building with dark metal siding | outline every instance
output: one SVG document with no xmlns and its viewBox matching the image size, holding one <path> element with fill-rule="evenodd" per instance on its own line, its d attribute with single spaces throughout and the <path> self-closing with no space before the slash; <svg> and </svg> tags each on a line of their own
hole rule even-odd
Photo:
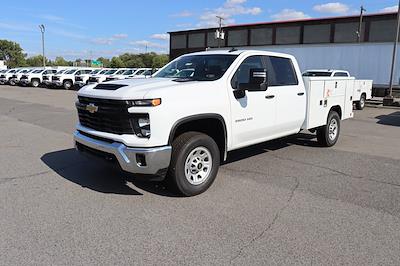
<svg viewBox="0 0 400 266">
<path fill-rule="evenodd" d="M 389 80 L 390 67 L 396 28 L 396 13 L 383 13 L 379 14 L 364 15 L 361 34 L 359 43 L 358 34 L 360 16 L 353 16 L 311 19 L 235 25 L 224 27 L 225 39 L 220 42 L 222 48 L 233 47 L 243 49 L 258 49 L 289 53 L 297 57 L 302 70 L 320 68 L 333 68 L 349 70 L 352 74 L 358 78 L 374 79 L 374 84 L 388 84 Z M 202 51 L 208 48 L 218 48 L 218 41 L 213 37 L 217 28 L 209 28 L 170 32 L 170 55 L 171 59 L 190 52 Z M 397 67 L 395 81 L 398 85 L 400 78 L 400 68 Z M 400 59 L 396 65 L 400 67 Z"/>
</svg>

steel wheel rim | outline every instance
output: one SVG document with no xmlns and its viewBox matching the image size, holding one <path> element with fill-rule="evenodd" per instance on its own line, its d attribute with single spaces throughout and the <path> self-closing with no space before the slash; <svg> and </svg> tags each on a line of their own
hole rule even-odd
<svg viewBox="0 0 400 266">
<path fill-rule="evenodd" d="M 332 141 L 336 139 L 338 132 L 338 121 L 337 123 L 336 119 L 332 119 L 329 125 L 329 137 L 331 141 L 332 139 Z"/>
<path fill-rule="evenodd" d="M 364 107 L 365 103 L 365 98 L 363 97 L 361 97 L 360 103 L 361 107 Z"/>
<path fill-rule="evenodd" d="M 190 152 L 185 161 L 185 176 L 188 182 L 193 185 L 200 185 L 204 183 L 209 177 L 211 173 L 212 167 L 212 157 L 211 153 L 207 148 L 203 147 L 197 147 Z"/>
</svg>

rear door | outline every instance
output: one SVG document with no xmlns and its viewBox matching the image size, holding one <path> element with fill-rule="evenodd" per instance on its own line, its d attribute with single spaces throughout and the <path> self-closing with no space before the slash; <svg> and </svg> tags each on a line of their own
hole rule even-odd
<svg viewBox="0 0 400 266">
<path fill-rule="evenodd" d="M 276 128 L 281 135 L 286 135 L 296 133 L 299 131 L 305 120 L 306 108 L 306 99 L 305 88 L 302 81 L 297 78 L 301 76 L 299 70 L 295 68 L 294 64 L 290 58 L 269 56 L 267 63 L 269 89 L 274 90 L 276 97 L 277 111 Z"/>
</svg>

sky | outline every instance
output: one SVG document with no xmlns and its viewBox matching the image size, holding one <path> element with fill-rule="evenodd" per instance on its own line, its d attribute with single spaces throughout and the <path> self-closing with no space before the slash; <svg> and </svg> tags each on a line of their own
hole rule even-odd
<svg viewBox="0 0 400 266">
<path fill-rule="evenodd" d="M 142 1 L 124 0 L 102 1 L 87 1 L 81 0 L 55 1 L 43 0 L 39 1 L 9 1 L 1 6 L 3 11 L 0 17 L 0 38 L 18 42 L 29 56 L 41 54 L 41 37 L 38 25 L 43 23 L 46 27 L 45 38 L 46 56 L 53 60 L 56 56 L 62 56 L 67 59 L 90 59 L 102 56 L 109 58 L 126 52 L 137 53 L 152 51 L 159 53 L 168 53 L 169 47 L 169 37 L 168 32 L 189 29 L 213 27 L 217 25 L 216 15 L 220 15 L 225 18 L 225 25 L 294 19 L 327 17 L 358 14 L 361 4 L 367 9 L 367 13 L 372 13 L 396 11 L 398 0 L 345 0 L 341 1 L 305 0 L 300 1 L 286 0 L 208 0 L 204 1 L 192 0 L 162 0 Z"/>
</svg>

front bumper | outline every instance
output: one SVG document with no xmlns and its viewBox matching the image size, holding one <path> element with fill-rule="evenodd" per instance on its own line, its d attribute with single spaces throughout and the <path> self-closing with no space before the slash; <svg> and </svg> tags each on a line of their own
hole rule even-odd
<svg viewBox="0 0 400 266">
<path fill-rule="evenodd" d="M 7 83 L 7 79 L 5 78 L 0 78 L 0 84 L 6 84 Z"/>
<path fill-rule="evenodd" d="M 86 85 L 86 82 L 82 81 L 75 81 L 75 83 L 78 87 L 82 87 Z"/>
<path fill-rule="evenodd" d="M 91 150 L 103 152 L 105 156 L 100 156 L 109 159 L 113 159 L 106 157 L 111 155 L 116 159 L 122 169 L 122 170 L 135 174 L 160 176 L 161 177 L 165 177 L 168 168 L 170 163 L 172 148 L 171 146 L 167 146 L 151 148 L 132 148 L 117 142 L 108 142 L 88 137 L 89 136 L 84 135 L 77 130 L 74 134 L 74 139 L 76 147 L 79 151 L 86 152 Z"/>
</svg>

